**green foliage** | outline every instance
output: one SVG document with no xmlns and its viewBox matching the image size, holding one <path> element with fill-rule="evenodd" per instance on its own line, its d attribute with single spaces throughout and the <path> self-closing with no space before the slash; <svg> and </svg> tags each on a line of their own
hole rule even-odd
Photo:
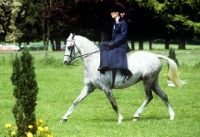
<svg viewBox="0 0 200 137">
<path fill-rule="evenodd" d="M 179 65 L 178 61 L 176 57 L 176 54 L 174 49 L 170 47 L 169 52 L 169 56 L 168 57 L 172 59 L 176 62 L 177 65 Z"/>
<path fill-rule="evenodd" d="M 2 5 L 0 7 L 0 40 L 16 41 L 20 46 L 21 42 L 27 43 L 31 41 L 35 41 L 44 40 L 44 46 L 48 45 L 50 39 L 53 51 L 54 49 L 54 45 L 60 45 L 60 41 L 66 39 L 66 34 L 69 34 L 71 30 L 75 30 L 79 35 L 83 35 L 90 39 L 97 41 L 104 39 L 109 39 L 110 31 L 112 27 L 112 20 L 109 13 L 110 7 L 117 1 L 113 0 L 90 1 L 92 0 L 72 0 L 68 1 L 64 0 L 47 0 L 43 1 L 39 0 L 31 1 L 33 0 L 14 0 L 13 3 L 8 6 Z M 131 40 L 141 40 L 139 39 L 150 40 L 160 38 L 168 39 L 175 38 L 181 38 L 188 39 L 199 38 L 200 30 L 200 2 L 193 0 L 127 0 L 125 1 L 119 0 L 116 2 L 121 2 L 126 8 L 126 17 L 129 28 L 128 38 Z"/>
<path fill-rule="evenodd" d="M 194 68 L 199 69 L 200 69 L 200 61 L 198 62 L 194 65 Z"/>
<path fill-rule="evenodd" d="M 35 77 L 36 77 L 34 69 L 33 59 L 31 55 L 28 50 L 24 49 L 20 58 L 16 55 L 14 60 L 13 63 L 13 72 L 11 78 L 12 83 L 14 86 L 14 90 L 13 94 L 16 99 L 16 103 L 13 108 L 13 113 L 18 130 L 17 136 L 22 137 L 26 137 L 26 133 L 29 129 L 28 130 L 28 125 L 33 125 L 33 132 L 31 133 L 35 134 L 36 130 L 36 119 L 34 111 L 35 111 L 37 96 L 38 90 L 37 83 Z"/>
<path fill-rule="evenodd" d="M 46 65 L 50 66 L 59 67 L 63 65 L 62 61 L 59 60 L 52 56 L 46 56 L 39 62 L 44 66 L 48 66 Z"/>
</svg>

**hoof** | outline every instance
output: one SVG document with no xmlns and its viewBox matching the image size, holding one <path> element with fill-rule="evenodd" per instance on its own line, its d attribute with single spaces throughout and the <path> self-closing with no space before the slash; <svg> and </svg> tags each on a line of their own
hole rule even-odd
<svg viewBox="0 0 200 137">
<path fill-rule="evenodd" d="M 67 119 L 61 119 L 60 123 L 67 122 Z"/>
<path fill-rule="evenodd" d="M 175 114 L 171 116 L 170 115 L 170 120 L 174 120 L 175 116 Z"/>
<path fill-rule="evenodd" d="M 135 122 L 139 120 L 139 117 L 134 117 L 133 120 L 133 122 Z"/>
<path fill-rule="evenodd" d="M 169 119 L 172 120 L 170 121 L 174 120 L 174 117 Z"/>
</svg>

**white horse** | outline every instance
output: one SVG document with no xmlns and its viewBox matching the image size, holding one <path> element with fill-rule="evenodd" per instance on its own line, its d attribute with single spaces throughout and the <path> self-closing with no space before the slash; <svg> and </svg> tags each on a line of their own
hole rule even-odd
<svg viewBox="0 0 200 137">
<path fill-rule="evenodd" d="M 97 88 L 101 90 L 105 93 L 109 100 L 118 117 L 118 123 L 122 123 L 123 117 L 119 111 L 113 94 L 112 89 L 120 89 L 127 88 L 133 85 L 142 80 L 144 88 L 146 94 L 146 98 L 143 104 L 139 108 L 136 112 L 133 117 L 133 121 L 136 121 L 139 117 L 139 115 L 143 110 L 148 103 L 153 99 L 152 92 L 153 91 L 161 98 L 166 105 L 168 109 L 170 116 L 170 120 L 174 120 L 175 114 L 168 100 L 167 96 L 158 85 L 158 77 L 161 70 L 162 66 L 160 59 L 164 59 L 168 61 L 169 65 L 169 76 L 172 81 L 177 87 L 181 87 L 184 82 L 180 80 L 178 75 L 177 66 L 175 62 L 171 59 L 162 55 L 158 55 L 148 52 L 143 51 L 139 51 L 134 53 L 128 54 L 128 66 L 129 70 L 134 74 L 126 83 L 122 83 L 123 77 L 121 71 L 117 69 L 115 80 L 113 80 L 113 75 L 112 71 L 106 71 L 105 74 L 101 74 L 97 70 L 99 66 L 100 62 L 100 58 L 99 49 L 95 44 L 86 38 L 81 36 L 70 34 L 67 41 L 64 58 L 64 64 L 68 65 L 72 63 L 73 59 L 76 59 L 78 52 L 82 61 L 84 66 L 84 81 L 85 85 L 79 96 L 75 100 L 72 105 L 62 119 L 61 122 L 65 122 L 68 118 L 74 109 L 77 104 L 85 98 Z"/>
</svg>

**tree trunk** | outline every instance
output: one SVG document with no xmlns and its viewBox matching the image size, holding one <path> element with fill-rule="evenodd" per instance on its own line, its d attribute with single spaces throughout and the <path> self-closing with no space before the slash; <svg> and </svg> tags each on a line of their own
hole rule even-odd
<svg viewBox="0 0 200 137">
<path fill-rule="evenodd" d="M 55 40 L 51 39 L 50 40 L 52 51 L 55 51 L 55 46 L 54 41 Z"/>
<path fill-rule="evenodd" d="M 45 22 L 44 26 L 46 26 L 46 31 L 45 32 L 46 32 L 46 39 L 45 40 L 46 41 L 44 46 L 45 47 L 45 50 L 48 50 L 48 46 L 49 46 L 49 39 L 50 39 L 50 25 L 49 25 L 49 20 L 47 20 L 47 22 Z M 52 0 L 49 1 L 49 7 L 52 7 Z M 44 30 L 45 30 L 45 27 Z M 45 25 L 45 24 L 47 24 Z"/>
<path fill-rule="evenodd" d="M 184 49 L 185 51 L 186 47 L 185 49 L 185 44 L 186 40 L 184 38 L 180 38 L 179 41 L 179 45 L 178 49 Z"/>
<path fill-rule="evenodd" d="M 165 38 L 165 49 L 169 49 L 169 45 L 170 39 L 169 38 Z"/>
<path fill-rule="evenodd" d="M 50 31 L 49 20 L 47 23 L 47 31 L 46 44 L 46 48 L 44 49 L 48 50 L 49 43 Z"/>
<path fill-rule="evenodd" d="M 139 41 L 139 50 L 143 50 L 143 40 L 141 38 Z"/>
<path fill-rule="evenodd" d="M 152 50 L 152 40 L 150 40 L 149 43 L 149 50 Z"/>
<path fill-rule="evenodd" d="M 55 40 L 56 44 L 56 51 L 60 51 L 61 49 L 61 41 L 58 39 Z"/>
<path fill-rule="evenodd" d="M 131 39 L 131 50 L 135 50 L 135 46 L 134 41 L 135 40 Z"/>
<path fill-rule="evenodd" d="M 18 40 L 18 44 L 21 49 L 21 43 L 23 42 L 19 41 Z"/>
<path fill-rule="evenodd" d="M 43 21 L 43 27 L 42 25 L 43 29 L 43 44 L 45 48 L 46 43 L 46 39 L 45 36 L 46 38 L 45 33 L 46 35 L 45 30 L 45 21 Z"/>
</svg>

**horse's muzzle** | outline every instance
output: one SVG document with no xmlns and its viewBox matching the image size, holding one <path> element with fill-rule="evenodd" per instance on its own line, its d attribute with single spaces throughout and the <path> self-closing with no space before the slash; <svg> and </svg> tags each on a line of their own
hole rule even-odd
<svg viewBox="0 0 200 137">
<path fill-rule="evenodd" d="M 63 63 L 66 65 L 71 65 L 71 61 L 66 61 L 66 59 Z"/>
</svg>

